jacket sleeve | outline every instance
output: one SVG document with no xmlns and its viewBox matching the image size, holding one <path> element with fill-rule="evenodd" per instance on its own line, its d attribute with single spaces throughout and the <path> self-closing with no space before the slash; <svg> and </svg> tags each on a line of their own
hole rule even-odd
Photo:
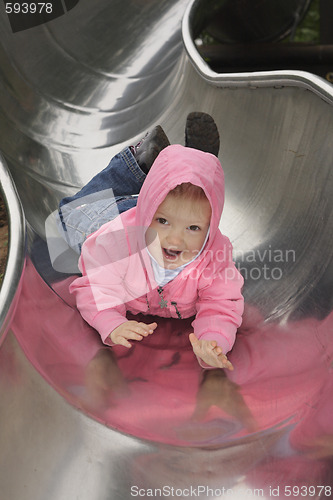
<svg viewBox="0 0 333 500">
<path fill-rule="evenodd" d="M 244 300 L 241 292 L 244 281 L 232 260 L 228 260 L 224 262 L 211 261 L 209 265 L 205 268 L 199 280 L 198 300 L 196 306 L 197 311 L 195 319 L 192 324 L 194 332 L 198 339 L 203 340 L 216 340 L 217 344 L 221 347 L 224 354 L 231 350 L 235 342 L 236 332 L 242 321 L 242 316 L 244 308 Z"/>
<path fill-rule="evenodd" d="M 118 245 L 115 246 L 115 238 L 105 224 L 100 230 L 88 237 L 83 246 L 81 256 L 79 260 L 79 266 L 82 276 L 77 278 L 70 286 L 69 291 L 75 295 L 77 306 L 83 318 L 94 328 L 98 331 L 103 341 L 109 344 L 106 340 L 110 333 L 118 326 L 126 321 L 126 291 L 123 278 L 126 271 L 126 241 L 119 244 L 119 233 L 118 236 Z"/>
</svg>

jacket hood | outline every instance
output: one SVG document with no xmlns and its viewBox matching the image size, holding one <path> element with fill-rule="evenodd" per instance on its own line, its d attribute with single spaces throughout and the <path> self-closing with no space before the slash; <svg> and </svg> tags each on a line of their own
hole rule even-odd
<svg viewBox="0 0 333 500">
<path fill-rule="evenodd" d="M 212 212 L 209 237 L 206 247 L 212 242 L 217 231 L 222 213 L 224 202 L 224 173 L 220 161 L 212 154 L 203 152 L 199 150 L 179 145 L 171 145 L 162 150 L 156 159 L 149 172 L 141 188 L 137 203 L 136 214 L 136 225 L 142 227 L 148 227 L 151 223 L 154 214 L 169 192 L 178 185 L 187 182 L 197 185 L 203 189 L 210 203 Z"/>
</svg>

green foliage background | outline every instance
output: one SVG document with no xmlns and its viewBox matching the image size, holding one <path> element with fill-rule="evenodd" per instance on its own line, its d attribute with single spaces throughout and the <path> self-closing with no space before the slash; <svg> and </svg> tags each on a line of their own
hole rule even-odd
<svg viewBox="0 0 333 500">
<path fill-rule="evenodd" d="M 320 39 L 320 10 L 319 6 L 320 0 L 312 0 L 308 11 L 306 15 L 298 27 L 295 34 L 293 41 L 298 42 L 319 43 Z"/>
</svg>

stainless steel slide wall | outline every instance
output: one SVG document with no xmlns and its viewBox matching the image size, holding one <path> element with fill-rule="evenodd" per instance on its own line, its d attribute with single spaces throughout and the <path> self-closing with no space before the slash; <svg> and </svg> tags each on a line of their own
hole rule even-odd
<svg viewBox="0 0 333 500">
<path fill-rule="evenodd" d="M 282 71 L 265 73 L 215 74 L 198 55 L 193 41 L 196 15 L 204 3 L 181 0 L 82 0 L 48 23 L 13 32 L 2 1 L 0 5 L 0 115 L 1 185 L 10 215 L 9 261 L 1 294 L 0 407 L 0 488 L 2 500 L 106 500 L 167 497 L 212 499 L 277 498 L 330 498 L 332 494 L 333 414 L 332 212 L 333 86 L 308 73 Z M 52 266 L 45 238 L 45 223 L 63 196 L 74 192 L 106 165 L 111 156 L 125 145 L 131 144 L 156 123 L 161 123 L 172 143 L 184 143 L 185 116 L 194 109 L 208 112 L 216 119 L 221 135 L 221 161 L 225 171 L 227 196 L 220 229 L 233 241 L 235 262 L 244 276 L 246 307 L 242 326 L 230 357 L 236 369 L 226 375 L 220 370 L 201 371 L 189 345 L 190 321 L 159 320 L 158 333 L 129 350 L 104 348 L 96 332 L 83 321 L 67 289 L 74 274 Z"/>
</svg>

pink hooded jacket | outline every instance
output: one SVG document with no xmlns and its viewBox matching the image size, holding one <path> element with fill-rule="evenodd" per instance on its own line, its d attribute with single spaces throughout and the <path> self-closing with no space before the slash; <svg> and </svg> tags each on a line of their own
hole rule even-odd
<svg viewBox="0 0 333 500">
<path fill-rule="evenodd" d="M 70 292 L 75 294 L 77 306 L 85 320 L 98 331 L 104 343 L 111 343 L 106 339 L 114 329 L 127 320 L 125 312 L 150 314 L 164 317 L 187 318 L 195 316 L 192 326 L 198 339 L 215 340 L 226 354 L 233 346 L 237 329 L 240 325 L 243 311 L 243 298 L 241 294 L 243 279 L 232 261 L 232 247 L 230 242 L 218 229 L 224 202 L 224 175 L 220 162 L 214 155 L 179 145 L 173 145 L 166 148 L 160 153 L 149 172 L 139 194 L 137 206 L 123 213 L 88 237 L 83 246 L 79 264 L 82 275 L 71 284 Z M 145 247 L 145 232 L 152 220 L 154 214 L 170 190 L 185 182 L 191 182 L 204 190 L 212 209 L 209 237 L 201 254 L 181 271 L 177 277 L 162 287 L 156 283 L 149 255 Z"/>
</svg>

